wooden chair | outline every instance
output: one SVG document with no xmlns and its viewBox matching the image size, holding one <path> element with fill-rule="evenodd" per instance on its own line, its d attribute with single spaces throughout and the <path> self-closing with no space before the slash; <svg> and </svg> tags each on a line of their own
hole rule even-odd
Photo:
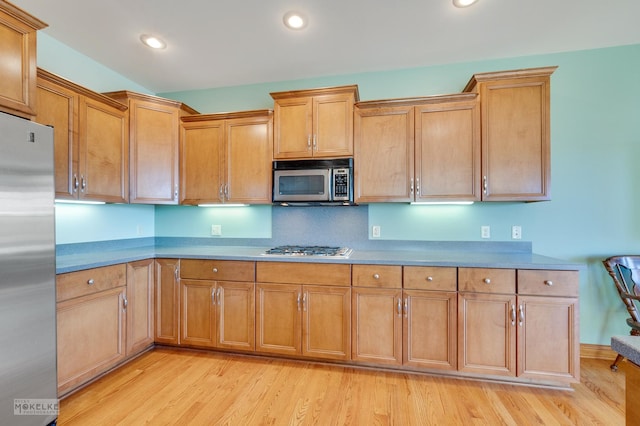
<svg viewBox="0 0 640 426">
<path fill-rule="evenodd" d="M 640 316 L 639 312 L 640 302 L 640 255 L 629 255 L 625 256 L 616 256 L 610 257 L 603 261 L 604 266 L 613 280 L 617 290 L 630 315 L 626 323 L 631 327 L 630 334 L 636 336 L 640 336 Z M 617 364 L 625 357 L 618 355 L 613 363 L 610 367 L 613 372 L 618 370 Z"/>
</svg>

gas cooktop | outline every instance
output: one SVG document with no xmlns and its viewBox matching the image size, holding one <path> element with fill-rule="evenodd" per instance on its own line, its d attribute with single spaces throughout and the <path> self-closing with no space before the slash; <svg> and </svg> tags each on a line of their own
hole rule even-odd
<svg viewBox="0 0 640 426">
<path fill-rule="evenodd" d="M 345 247 L 317 246 L 284 245 L 272 248 L 267 250 L 263 255 L 268 256 L 285 256 L 326 257 L 347 259 L 350 256 L 353 250 L 349 248 Z"/>
</svg>

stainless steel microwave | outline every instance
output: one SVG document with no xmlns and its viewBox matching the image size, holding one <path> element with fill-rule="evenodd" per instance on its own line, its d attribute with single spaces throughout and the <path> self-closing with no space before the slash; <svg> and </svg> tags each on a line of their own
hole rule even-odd
<svg viewBox="0 0 640 426">
<path fill-rule="evenodd" d="M 285 205 L 353 205 L 353 159 L 349 158 L 342 159 L 306 160 L 273 161 L 273 203 Z"/>
</svg>

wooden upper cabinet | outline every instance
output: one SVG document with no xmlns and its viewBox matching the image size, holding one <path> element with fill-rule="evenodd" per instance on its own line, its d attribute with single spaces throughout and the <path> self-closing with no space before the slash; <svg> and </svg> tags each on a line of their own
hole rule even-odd
<svg viewBox="0 0 640 426">
<path fill-rule="evenodd" d="M 45 70 L 38 69 L 38 81 L 37 90 L 40 107 L 35 119 L 38 123 L 54 127 L 54 144 L 56 199 L 73 199 L 122 203 L 128 202 L 128 171 L 129 147 L 127 107 L 113 99 L 87 89 Z"/>
<path fill-rule="evenodd" d="M 480 94 L 482 125 L 482 168 L 483 192 L 482 199 L 486 201 L 538 201 L 550 199 L 550 77 L 557 67 L 546 67 L 520 70 L 475 74 L 464 89 L 465 92 L 474 92 Z"/>
<path fill-rule="evenodd" d="M 269 110 L 260 110 L 234 113 L 199 115 L 182 117 L 182 133 L 180 147 L 181 204 L 226 203 L 271 204 L 271 161 L 273 141 L 273 113 Z"/>
<path fill-rule="evenodd" d="M 34 118 L 36 111 L 36 66 L 37 30 L 44 29 L 48 25 L 10 3 L 0 0 L 0 77 L 0 111 L 30 119 Z"/>
<path fill-rule="evenodd" d="M 349 157 L 353 155 L 353 106 L 359 99 L 358 89 L 357 85 L 271 93 L 274 103 L 274 140 L 273 159 L 301 159 L 308 158 Z"/>
<path fill-rule="evenodd" d="M 473 94 L 458 94 L 454 95 L 361 102 L 356 104 L 354 117 L 355 179 L 356 202 L 471 201 L 480 200 L 480 119 L 477 96 Z"/>
<path fill-rule="evenodd" d="M 179 102 L 152 96 L 126 91 L 104 93 L 103 94 L 121 102 L 128 107 L 129 121 L 129 143 L 130 183 L 129 194 L 131 203 L 158 204 L 178 204 L 179 198 L 179 133 L 180 117 L 191 114 L 196 114 L 196 111 Z"/>
</svg>

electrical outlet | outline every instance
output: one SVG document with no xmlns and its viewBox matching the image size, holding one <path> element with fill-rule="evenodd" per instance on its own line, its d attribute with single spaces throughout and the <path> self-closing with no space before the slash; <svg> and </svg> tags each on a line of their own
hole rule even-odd
<svg viewBox="0 0 640 426">
<path fill-rule="evenodd" d="M 485 239 L 489 239 L 490 237 L 490 226 L 484 225 L 486 226 L 481 226 L 481 238 Z"/>
<path fill-rule="evenodd" d="M 513 225 L 515 226 L 512 226 L 512 239 L 521 239 L 522 237 L 522 230 L 521 226 L 517 225 Z"/>
<path fill-rule="evenodd" d="M 211 235 L 214 236 L 218 236 L 222 235 L 222 229 L 221 225 L 212 225 L 211 228 Z"/>
<path fill-rule="evenodd" d="M 374 225 L 372 228 L 372 237 L 375 238 L 380 238 L 381 234 L 381 227 L 377 225 Z"/>
</svg>

